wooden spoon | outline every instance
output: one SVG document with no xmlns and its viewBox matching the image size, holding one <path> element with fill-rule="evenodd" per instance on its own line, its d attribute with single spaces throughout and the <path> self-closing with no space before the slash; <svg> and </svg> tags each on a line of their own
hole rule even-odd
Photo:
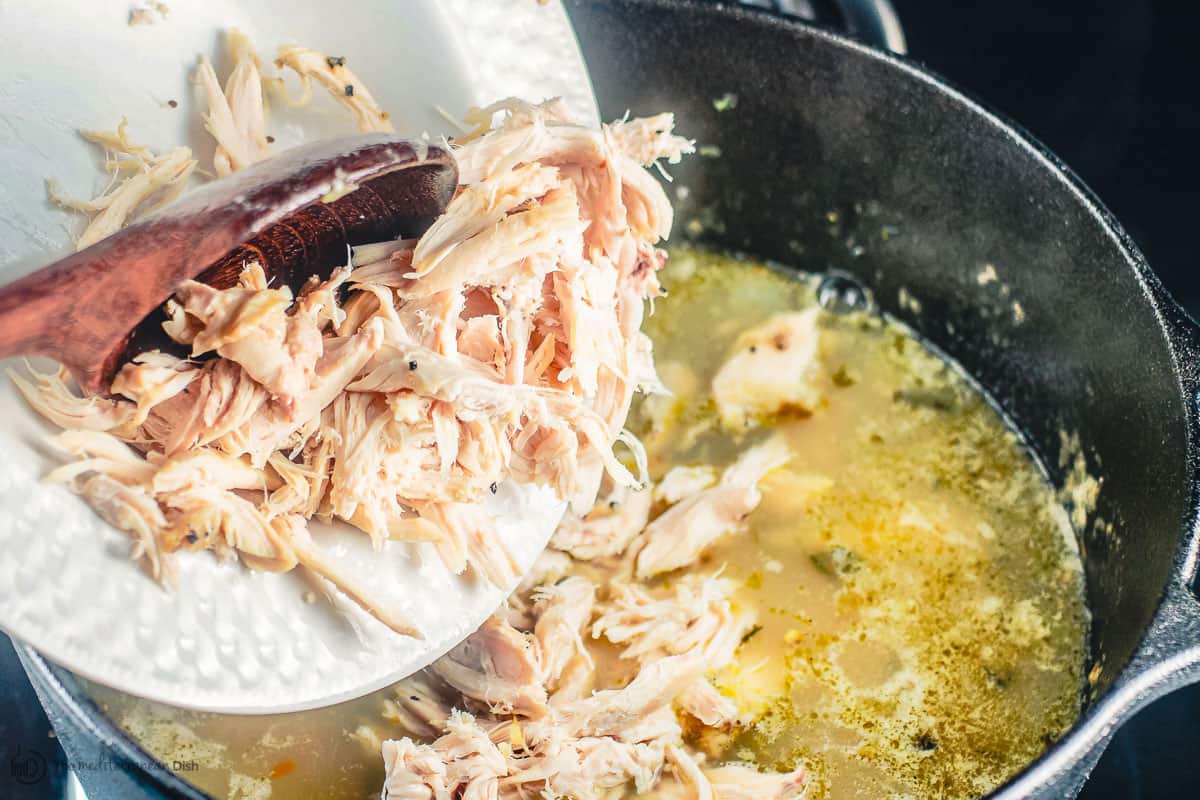
<svg viewBox="0 0 1200 800">
<path fill-rule="evenodd" d="M 129 358 L 164 341 L 154 316 L 183 281 L 196 278 L 222 289 L 232 285 L 247 261 L 259 260 L 271 281 L 297 287 L 310 275 L 346 263 L 348 246 L 418 234 L 445 208 L 457 186 L 457 169 L 451 154 L 443 148 L 383 133 L 303 145 L 188 193 L 181 200 L 91 246 L 0 289 L 0 359 L 22 354 L 50 356 L 70 369 L 87 392 L 105 392 L 117 370 Z"/>
</svg>

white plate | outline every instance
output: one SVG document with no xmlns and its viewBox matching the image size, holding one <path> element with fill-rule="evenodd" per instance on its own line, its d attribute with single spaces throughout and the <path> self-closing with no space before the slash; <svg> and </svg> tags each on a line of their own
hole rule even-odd
<svg viewBox="0 0 1200 800">
<path fill-rule="evenodd" d="M 41 442 L 52 430 L 30 411 L 5 376 L 0 378 L 0 627 L 77 673 L 126 692 L 186 707 L 237 713 L 274 713 L 331 704 L 377 689 L 429 663 L 481 623 L 507 593 L 446 572 L 428 545 L 387 544 L 381 555 L 372 551 L 365 535 L 345 529 L 318 532 L 334 559 L 424 626 L 425 641 L 399 636 L 342 598 L 305 603 L 310 584 L 299 575 L 255 574 L 202 553 L 179 556 L 179 590 L 165 592 L 128 558 L 130 539 L 102 523 L 79 498 L 40 479 L 56 462 Z M 0 284 L 66 254 L 79 221 L 48 205 L 43 181 L 53 175 L 64 190 L 88 197 L 102 185 L 98 153 L 75 133 L 80 128 L 110 128 L 127 115 L 132 138 L 158 149 L 188 142 L 207 166 L 213 149 L 203 133 L 189 76 L 200 52 L 218 64 L 220 31 L 234 26 L 249 34 L 266 62 L 280 43 L 299 43 L 346 57 L 405 134 L 453 134 L 453 129 L 438 109 L 457 115 L 510 94 L 536 100 L 561 94 L 582 119 L 594 123 L 597 113 L 578 49 L 561 6 L 526 0 L 382 0 L 335 4 L 320 0 L 170 0 L 168 18 L 154 25 L 130 27 L 128 0 L 40 0 L 36 3 L 0 3 L 0 201 Z M 501 537 L 524 567 L 541 551 L 563 508 L 548 491 L 508 486 L 495 499 Z M 273 107 L 270 128 L 279 145 L 352 131 L 352 123 L 330 99 L 321 97 L 305 112 Z"/>
</svg>

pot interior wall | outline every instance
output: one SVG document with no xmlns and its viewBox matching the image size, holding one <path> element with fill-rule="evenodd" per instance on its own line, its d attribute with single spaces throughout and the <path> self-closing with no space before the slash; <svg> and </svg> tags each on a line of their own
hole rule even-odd
<svg viewBox="0 0 1200 800">
<path fill-rule="evenodd" d="M 1082 534 L 1093 628 L 1093 653 L 1105 665 L 1095 691 L 1101 695 L 1129 659 L 1158 605 L 1169 572 L 1185 510 L 1185 428 L 1179 381 L 1144 270 L 1132 263 L 1109 228 L 1056 167 L 991 117 L 932 79 L 828 36 L 751 11 L 678 0 L 568 0 L 605 118 L 675 110 L 680 133 L 696 138 L 706 154 L 673 169 L 677 215 L 674 241 L 696 238 L 702 243 L 816 271 L 838 269 L 852 274 L 870 286 L 880 307 L 905 321 L 967 369 L 1017 423 L 1060 486 L 1071 464 L 1060 465 L 1063 432 L 1079 435 L 1090 473 L 1103 481 L 1097 506 Z"/>
</svg>

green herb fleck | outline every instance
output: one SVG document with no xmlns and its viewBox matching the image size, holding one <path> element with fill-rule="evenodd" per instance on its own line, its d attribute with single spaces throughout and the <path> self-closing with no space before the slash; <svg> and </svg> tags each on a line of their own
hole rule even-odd
<svg viewBox="0 0 1200 800">
<path fill-rule="evenodd" d="M 756 635 L 763 630 L 762 626 L 757 624 L 753 626 L 741 637 L 740 644 L 744 644 Z"/>
<path fill-rule="evenodd" d="M 857 381 L 851 376 L 844 365 L 838 368 L 832 375 L 832 381 L 834 385 L 840 388 L 847 388 L 854 385 Z"/>
<path fill-rule="evenodd" d="M 830 551 L 812 554 L 810 559 L 815 568 L 820 572 L 830 577 L 841 577 L 858 571 L 861 566 L 861 558 L 845 547 L 835 546 Z"/>
<path fill-rule="evenodd" d="M 724 112 L 732 110 L 738 106 L 738 96 L 734 93 L 727 92 L 723 95 L 713 100 L 713 106 L 717 112 Z"/>
</svg>

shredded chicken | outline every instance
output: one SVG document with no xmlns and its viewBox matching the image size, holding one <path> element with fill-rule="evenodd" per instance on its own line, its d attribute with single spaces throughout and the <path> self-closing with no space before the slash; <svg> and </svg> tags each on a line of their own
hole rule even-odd
<svg viewBox="0 0 1200 800">
<path fill-rule="evenodd" d="M 123 118 L 115 131 L 80 131 L 84 138 L 104 148 L 106 155 L 105 168 L 110 177 L 109 186 L 91 201 L 79 200 L 61 192 L 53 179 L 47 179 L 47 191 L 52 201 L 64 208 L 89 215 L 89 223 L 76 242 L 76 249 L 81 250 L 110 235 L 141 214 L 149 213 L 167 204 L 181 193 L 197 164 L 188 147 L 176 147 L 162 155 L 155 155 L 146 147 L 132 142 L 127 135 L 127 120 Z"/>
<path fill-rule="evenodd" d="M 582 517 L 568 512 L 551 540 L 551 547 L 567 552 L 575 559 L 589 560 L 622 554 L 646 525 L 651 509 L 651 492 L 623 486 L 614 486 L 606 496 L 599 498 L 593 509 Z"/>
<path fill-rule="evenodd" d="M 227 49 L 234 66 L 222 90 L 212 66 L 207 58 L 202 58 L 196 72 L 196 79 L 203 89 L 208 105 L 208 113 L 204 115 L 205 127 L 218 143 L 214 156 L 214 171 L 220 177 L 268 157 L 271 152 L 266 130 L 266 108 L 263 96 L 261 66 L 247 37 L 235 29 L 227 33 Z"/>
<path fill-rule="evenodd" d="M 734 728 L 752 721 L 707 678 L 731 664 L 754 615 L 736 611 L 730 598 L 735 582 L 719 576 L 690 573 L 666 587 L 624 576 L 615 560 L 604 561 L 548 550 L 504 609 L 452 653 L 396 688 L 396 699 L 385 703 L 385 718 L 399 726 L 407 738 L 384 742 L 385 798 L 460 798 L 610 800 L 627 797 L 797 800 L 806 788 L 803 768 L 783 773 L 762 772 L 737 762 L 714 765 L 692 745 L 704 730 L 729 741 Z M 742 486 L 787 455 L 780 441 L 771 441 L 749 451 L 721 478 Z M 600 654 L 601 639 L 623 648 L 619 656 L 637 665 L 630 681 L 615 688 L 598 688 L 597 662 L 613 656 Z M 694 493 L 710 491 L 701 480 L 691 480 Z M 642 534 L 647 514 L 643 513 L 633 535 Z"/>
<path fill-rule="evenodd" d="M 512 586 L 519 573 L 480 504 L 504 480 L 549 485 L 565 500 L 590 502 L 605 474 L 614 496 L 627 496 L 627 521 L 591 521 L 578 551 L 620 552 L 644 524 L 650 493 L 629 491 L 644 481 L 645 453 L 622 427 L 635 390 L 657 388 L 647 338 L 639 331 L 645 301 L 657 295 L 662 254 L 653 247 L 669 231 L 671 208 L 661 187 L 644 170 L 658 158 L 677 159 L 691 144 L 671 134 L 669 116 L 592 130 L 568 122 L 557 102 L 538 106 L 508 100 L 496 108 L 500 123 L 457 148 L 464 183 L 446 211 L 420 240 L 355 247 L 351 264 L 298 293 L 268 286 L 261 265 L 248 263 L 237 287 L 221 290 L 187 281 L 167 305 L 166 332 L 202 363 L 150 352 L 122 368 L 112 386 L 113 399 L 78 397 L 59 375 L 16 378 L 33 405 L 58 424 L 100 432 L 132 445 L 150 469 L 143 474 L 117 467 L 86 448 L 79 454 L 90 467 L 64 478 L 105 507 L 107 518 L 131 534 L 161 579 L 171 552 L 206 548 L 259 569 L 310 568 L 395 630 L 416 636 L 413 625 L 377 603 L 331 564 L 304 524 L 313 516 L 343 520 L 369 534 L 377 548 L 391 541 L 432 541 L 448 570 L 471 571 L 497 586 Z M 218 141 L 217 171 L 235 170 L 265 155 L 260 77 L 247 41 L 234 36 L 235 69 L 222 91 L 207 63 L 200 70 L 210 103 L 207 125 Z M 93 137 L 122 160 L 146 166 L 147 181 L 168 162 L 129 141 L 123 128 Z M 343 65 L 307 49 L 289 48 L 280 60 L 308 77 L 353 79 Z M 538 709 L 545 698 L 516 684 L 511 694 L 478 701 Z M 213 469 L 221 458 L 258 477 L 252 486 L 222 483 Z M 489 665 L 467 657 L 446 681 L 468 694 L 471 671 L 488 676 Z M 529 678 L 538 685 L 580 675 L 568 656 Z M 363 127 L 381 122 L 369 93 L 356 91 L 352 99 Z M 116 201 L 106 194 L 90 236 L 109 230 Z M 631 473 L 612 451 L 618 439 L 635 455 Z M 565 642 L 572 618 L 539 634 Z M 128 491 L 91 481 L 94 473 L 116 481 Z M 157 506 L 159 515 L 140 513 L 145 501 Z"/>
<path fill-rule="evenodd" d="M 354 114 L 359 128 L 363 132 L 390 132 L 394 130 L 387 111 L 383 111 L 371 95 L 362 81 L 346 66 L 344 57 L 331 57 L 313 49 L 297 46 L 285 46 L 280 48 L 275 66 L 293 70 L 301 81 L 302 93 L 299 98 L 290 102 L 295 105 L 306 105 L 312 98 L 312 84 L 314 80 L 328 91 L 331 96 Z"/>
<path fill-rule="evenodd" d="M 169 6 L 160 0 L 149 0 L 149 2 L 139 3 L 130 8 L 127 21 L 129 26 L 153 25 L 166 20 L 170 10 Z"/>
<path fill-rule="evenodd" d="M 773 438 L 748 450 L 732 465 L 726 469 L 718 483 L 681 499 L 653 521 L 645 530 L 636 559 L 636 573 L 642 579 L 673 570 L 692 562 L 704 549 L 719 538 L 740 528 L 743 520 L 758 506 L 762 496 L 757 484 L 767 473 L 785 464 L 791 457 L 786 445 L 780 438 Z"/>
</svg>

